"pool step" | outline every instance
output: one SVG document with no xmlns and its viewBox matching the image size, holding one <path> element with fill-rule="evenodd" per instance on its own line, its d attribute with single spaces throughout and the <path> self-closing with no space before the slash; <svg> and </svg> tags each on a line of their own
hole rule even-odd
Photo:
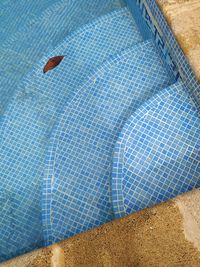
<svg viewBox="0 0 200 267">
<path fill-rule="evenodd" d="M 112 160 L 113 150 L 118 134 L 129 116 L 143 103 L 149 98 L 172 83 L 173 79 L 167 72 L 165 67 L 154 45 L 150 40 L 141 44 L 136 45 L 112 57 L 98 68 L 96 72 L 81 86 L 72 99 L 67 105 L 57 124 L 51 137 L 46 163 L 46 172 L 44 181 L 43 204 L 43 219 L 46 245 L 76 234 L 94 227 L 113 219 L 110 184 L 111 182 Z M 61 75 L 67 76 L 67 68 L 62 68 L 63 74 Z"/>
<path fill-rule="evenodd" d="M 64 0 L 60 1 L 49 1 L 49 7 L 42 12 L 37 10 L 44 9 L 46 6 L 46 1 L 41 1 L 37 9 L 36 7 L 38 0 L 32 5 L 36 8 L 32 11 L 36 13 L 33 19 L 25 19 L 24 25 L 17 19 L 13 19 L 17 16 L 15 12 L 19 12 L 18 4 L 12 9 L 13 21 L 17 21 L 15 28 L 11 21 L 10 26 L 10 31 L 7 33 L 9 37 L 0 44 L 0 52 L 1 56 L 0 61 L 0 81 L 6 77 L 8 83 L 6 87 L 6 83 L 0 84 L 0 114 L 3 113 L 19 82 L 25 74 L 29 72 L 36 62 L 41 59 L 42 56 L 51 51 L 71 32 L 82 25 L 83 25 L 92 21 L 96 18 L 122 6 L 123 6 L 122 1 L 118 0 L 87 0 L 87 4 L 83 1 L 72 0 L 68 1 Z M 30 3 L 26 3 L 22 2 L 19 6 L 21 7 L 19 16 L 26 17 L 31 16 L 31 14 L 28 10 L 28 14 L 23 13 L 23 5 L 25 13 L 28 5 L 31 9 Z M 9 27 L 6 23 L 10 20 L 10 14 L 2 23 L 6 31 Z M 18 70 L 19 64 L 23 64 L 24 61 L 20 58 L 24 58 L 26 65 Z M 8 13 L 9 5 L 6 6 L 4 11 Z M 15 71 L 13 74 L 13 68 Z M 15 30 L 16 32 L 12 34 Z"/>
<path fill-rule="evenodd" d="M 1 45 L 12 35 L 16 33 L 20 28 L 21 31 L 21 29 L 31 25 L 35 22 L 42 13 L 45 10 L 51 5 L 56 2 L 54 1 L 56 0 L 38 0 L 32 1 L 23 0 L 19 1 L 6 1 L 3 3 L 1 3 L 1 11 L 0 30 L 1 28 L 0 35 Z"/>
<path fill-rule="evenodd" d="M 4 114 L 0 130 L 1 141 L 0 148 L 2 157 L 0 161 L 1 178 L 0 191 L 7 192 L 15 192 L 12 203 L 8 200 L 5 204 L 5 208 L 0 215 L 0 224 L 2 229 L 0 247 L 1 255 L 17 255 L 19 246 L 24 251 L 36 248 L 43 239 L 41 233 L 41 184 L 44 173 L 44 161 L 48 144 L 52 129 L 62 111 L 63 107 L 70 99 L 89 74 L 112 55 L 142 41 L 140 34 L 131 15 L 127 9 L 123 8 L 112 12 L 97 19 L 91 23 L 82 27 L 75 32 L 71 34 L 54 50 L 42 59 L 24 79 L 19 85 L 18 89 Z M 49 57 L 58 54 L 66 54 L 66 56 L 59 66 L 53 70 L 43 75 L 43 67 Z M 24 215 L 29 220 L 28 227 L 21 222 Z M 4 237 L 9 231 L 11 240 L 17 240 L 8 244 L 8 240 Z M 15 209 L 15 213 L 12 217 L 8 211 Z M 20 203 L 17 208 L 12 208 L 14 203 Z M 12 230 L 9 225 L 16 225 Z M 17 70 L 14 66 L 12 70 Z"/>
<path fill-rule="evenodd" d="M 128 120 L 120 134 L 117 142 L 115 148 L 112 179 L 112 197 L 115 217 L 122 217 L 131 213 L 165 201 L 178 195 L 200 186 L 200 179 L 199 175 L 200 171 L 199 157 L 200 153 L 200 120 L 199 111 L 188 94 L 189 90 L 181 81 L 165 89 L 157 94 L 138 109 Z"/>
</svg>

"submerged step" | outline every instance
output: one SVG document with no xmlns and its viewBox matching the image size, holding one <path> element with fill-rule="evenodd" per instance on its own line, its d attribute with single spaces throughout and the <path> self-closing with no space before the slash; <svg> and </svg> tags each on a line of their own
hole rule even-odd
<svg viewBox="0 0 200 267">
<path fill-rule="evenodd" d="M 200 153 L 200 118 L 197 108 L 189 96 L 187 89 L 182 82 L 178 83 L 160 92 L 148 101 L 135 112 L 128 120 L 120 134 L 115 147 L 112 178 L 112 197 L 115 217 L 122 217 L 136 211 L 140 210 L 167 200 L 192 189 L 200 186 L 200 179 L 199 175 L 200 171 L 199 157 Z"/>
<path fill-rule="evenodd" d="M 50 54 L 39 62 L 32 72 L 20 84 L 18 90 L 9 106 L 5 112 L 0 132 L 2 142 L 0 146 L 1 154 L 0 166 L 1 174 L 0 191 L 5 192 L 14 192 L 12 202 L 9 198 L 4 197 L 2 201 L 5 207 L 0 213 L 0 224 L 2 229 L 0 247 L 0 258 L 5 259 L 2 255 L 15 256 L 18 252 L 18 248 L 21 247 L 22 251 L 33 249 L 40 245 L 43 240 L 41 222 L 41 182 L 43 178 L 44 166 L 44 160 L 49 139 L 52 129 L 58 118 L 63 106 L 73 95 L 89 74 L 111 55 L 137 43 L 142 40 L 134 21 L 128 10 L 125 8 L 113 12 L 98 19 L 71 34 Z M 50 56 L 58 54 L 66 54 L 64 59 L 57 68 L 43 75 L 43 67 Z M 17 207 L 13 208 L 14 203 L 21 203 Z M 7 233 L 10 233 L 10 240 L 6 239 Z M 9 210 L 15 210 L 15 213 L 10 213 Z"/>
<path fill-rule="evenodd" d="M 17 32 L 18 30 L 34 23 L 45 9 L 49 7 L 51 5 L 55 3 L 55 0 L 42 0 L 44 1 L 39 0 L 29 1 L 25 0 L 21 0 L 19 1 L 5 1 L 2 3 L 0 8 L 1 12 L 0 29 L 1 29 L 0 34 L 1 45 L 13 34 Z"/>
<path fill-rule="evenodd" d="M 13 94 L 19 81 L 33 66 L 44 55 L 56 47 L 70 32 L 83 25 L 92 21 L 96 18 L 124 5 L 121 0 L 91 0 L 83 1 L 71 0 L 69 1 L 63 0 L 61 1 L 49 1 L 49 7 L 40 14 L 35 7 L 36 16 L 26 24 L 16 23 L 20 28 L 12 35 L 12 30 L 15 31 L 15 27 L 13 28 L 12 22 L 10 25 L 10 32 L 6 33 L 10 36 L 0 44 L 0 51 L 1 55 L 5 55 L 6 57 L 3 56 L 0 61 L 0 77 L 7 77 L 7 81 L 12 81 L 6 87 L 5 84 L 0 85 L 0 102 L 1 114 L 6 109 L 7 105 Z M 28 62 L 28 64 L 18 71 L 18 67 L 19 63 L 23 65 L 23 60 L 19 61 L 15 56 L 15 54 L 19 55 L 19 58 L 24 58 L 26 63 Z M 5 28 L 7 32 L 8 25 L 5 26 L 7 20 L 1 24 L 3 24 L 2 30 Z M 20 6 L 22 10 L 26 11 L 25 4 L 22 2 Z M 41 11 L 46 1 L 40 1 Z M 29 15 L 22 12 L 24 17 Z M 37 5 L 38 0 L 32 6 Z M 15 74 L 11 72 L 15 68 Z M 17 5 L 16 7 L 16 13 L 18 10 Z M 11 7 L 11 13 L 14 11 Z M 29 6 L 31 8 L 30 3 Z"/>
<path fill-rule="evenodd" d="M 110 220 L 113 218 L 110 183 L 111 183 L 112 159 L 113 151 L 118 134 L 129 116 L 145 101 L 163 88 L 171 84 L 172 79 L 166 70 L 159 56 L 153 43 L 149 41 L 128 49 L 106 61 L 89 79 L 76 93 L 70 102 L 66 107 L 57 124 L 52 135 L 46 161 L 46 170 L 43 189 L 43 220 L 46 245 L 97 226 Z"/>
</svg>

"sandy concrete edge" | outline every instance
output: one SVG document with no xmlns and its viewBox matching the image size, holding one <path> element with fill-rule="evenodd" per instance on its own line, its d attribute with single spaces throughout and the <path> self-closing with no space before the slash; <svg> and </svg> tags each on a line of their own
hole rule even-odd
<svg viewBox="0 0 200 267">
<path fill-rule="evenodd" d="M 193 70 L 198 82 L 200 82 L 200 63 L 199 65 L 200 59 L 200 0 L 156 0 L 157 4 L 164 15 L 175 37 L 186 57 L 190 65 Z"/>
<path fill-rule="evenodd" d="M 63 241 L 50 247 L 35 251 L 1 264 L 0 267 L 44 267 L 48 266 L 53 267 L 83 267 L 81 266 L 91 267 L 95 266 L 116 267 L 126 266 L 131 267 L 163 267 L 167 266 L 188 267 L 200 267 L 200 261 L 199 240 L 200 232 L 200 190 L 193 190 L 192 192 L 185 194 L 167 202 L 144 210 L 121 219 L 113 221 L 102 226 Z"/>
</svg>

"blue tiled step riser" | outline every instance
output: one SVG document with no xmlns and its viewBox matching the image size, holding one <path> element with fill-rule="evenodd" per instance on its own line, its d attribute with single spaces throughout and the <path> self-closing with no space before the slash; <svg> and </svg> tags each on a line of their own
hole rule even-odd
<svg viewBox="0 0 200 267">
<path fill-rule="evenodd" d="M 4 231 L 2 238 L 5 233 L 10 232 L 13 239 L 18 240 L 17 236 L 21 236 L 20 243 L 13 243 L 7 244 L 8 239 L 1 240 L 0 247 L 3 257 L 11 255 L 16 255 L 19 248 L 23 243 L 22 250 L 25 252 L 40 245 L 43 240 L 41 222 L 41 183 L 44 176 L 44 161 L 51 131 L 61 112 L 64 104 L 70 100 L 80 85 L 93 69 L 97 67 L 111 55 L 141 41 L 142 39 L 130 14 L 126 9 L 121 9 L 113 12 L 100 18 L 69 35 L 56 49 L 46 56 L 36 65 L 31 73 L 26 76 L 20 84 L 12 100 L 6 110 L 3 119 L 0 130 L 2 159 L 0 162 L 1 178 L 2 177 L 0 185 L 1 191 L 11 192 L 15 192 L 13 197 L 16 201 L 7 201 L 4 213 L 1 217 L 0 223 L 1 227 Z M 58 67 L 44 75 L 42 69 L 49 57 L 59 54 L 68 54 Z M 15 210 L 15 216 L 10 217 L 9 210 L 13 208 L 14 203 L 20 201 L 20 205 Z M 23 214 L 27 218 L 29 226 L 28 228 L 24 225 L 22 220 Z M 10 221 L 18 227 L 9 228 Z M 26 202 L 21 200 L 26 198 Z"/>
<path fill-rule="evenodd" d="M 114 212 L 116 217 L 121 217 L 138 210 L 154 205 L 200 186 L 199 171 L 200 173 L 200 165 L 198 160 L 200 151 L 199 143 L 200 129 L 200 117 L 198 113 L 198 109 L 188 93 L 188 88 L 180 82 L 162 91 L 142 106 L 131 116 L 120 134 L 115 150 L 112 179 L 112 192 Z"/>
<path fill-rule="evenodd" d="M 154 94 L 173 82 L 173 78 L 168 74 L 154 46 L 151 42 L 147 42 L 128 49 L 117 55 L 111 58 L 100 67 L 76 93 L 65 109 L 64 113 L 60 117 L 59 121 L 51 137 L 48 155 L 47 155 L 43 205 L 43 217 L 45 228 L 46 245 L 63 238 L 68 237 L 112 219 L 112 210 L 110 190 L 111 168 L 113 149 L 119 132 L 126 120 L 132 113 L 136 109 L 146 100 Z"/>
</svg>

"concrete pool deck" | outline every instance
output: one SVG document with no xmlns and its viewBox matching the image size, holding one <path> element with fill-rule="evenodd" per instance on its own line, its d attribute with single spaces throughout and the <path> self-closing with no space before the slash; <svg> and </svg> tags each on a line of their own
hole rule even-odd
<svg viewBox="0 0 200 267">
<path fill-rule="evenodd" d="M 46 248 L 37 250 L 4 263 L 0 265 L 6 267 L 45 267 L 49 266 L 54 267 L 104 266 L 108 267 L 123 266 L 133 267 L 140 266 L 156 267 L 157 266 L 180 266 L 195 267 L 200 266 L 200 190 L 197 189 L 167 202 L 144 210 L 121 219 L 113 221 L 95 229 L 78 235 Z"/>
<path fill-rule="evenodd" d="M 200 81 L 200 63 L 199 65 L 200 59 L 200 0 L 157 0 L 158 5 L 162 11 L 178 42 L 189 62 L 195 74 L 198 81 Z"/>
<path fill-rule="evenodd" d="M 200 190 L 197 189 L 169 201 L 142 211 L 132 214 L 128 217 L 116 220 L 87 232 L 80 234 L 49 247 L 40 249 L 0 264 L 3 267 L 44 267 L 48 266 L 55 267 L 103 266 L 108 267 L 122 266 L 135 267 L 163 267 L 167 266 L 188 267 L 200 267 Z M 200 80 L 200 0 L 156 0 L 159 6 L 163 12 L 167 20 L 190 64 L 199 82 Z"/>
</svg>

